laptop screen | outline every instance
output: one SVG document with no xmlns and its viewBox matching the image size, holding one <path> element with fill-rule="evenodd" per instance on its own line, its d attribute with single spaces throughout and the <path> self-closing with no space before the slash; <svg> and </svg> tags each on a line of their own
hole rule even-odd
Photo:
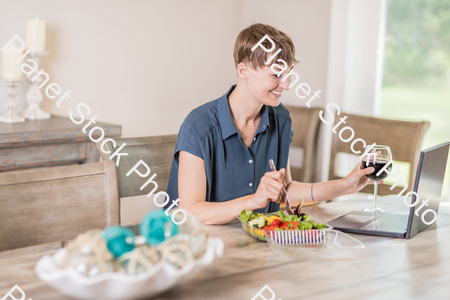
<svg viewBox="0 0 450 300">
<path fill-rule="evenodd" d="M 419 196 L 419 200 L 414 194 L 411 200 L 411 204 L 418 202 L 415 206 L 411 207 L 406 238 L 409 238 L 428 227 L 436 221 L 444 180 L 445 171 L 448 157 L 450 142 L 447 142 L 421 151 L 418 167 L 415 180 L 414 190 Z"/>
</svg>

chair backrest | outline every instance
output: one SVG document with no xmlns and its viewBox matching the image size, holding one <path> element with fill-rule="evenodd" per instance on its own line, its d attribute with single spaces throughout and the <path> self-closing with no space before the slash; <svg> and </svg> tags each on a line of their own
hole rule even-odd
<svg viewBox="0 0 450 300">
<path fill-rule="evenodd" d="M 294 131 L 293 139 L 291 145 L 290 157 L 291 173 L 292 179 L 301 182 L 314 182 L 315 171 L 316 167 L 316 158 L 318 137 L 320 121 L 319 117 L 319 113 L 321 109 L 317 107 L 313 108 L 293 106 L 286 106 L 289 110 L 292 121 L 292 127 Z M 300 158 L 294 156 L 299 155 L 295 150 L 294 152 L 292 147 L 301 148 L 303 149 L 303 158 L 299 161 L 295 161 Z M 295 166 L 299 163 L 301 167 Z"/>
<path fill-rule="evenodd" d="M 49 243 L 65 241 L 75 238 L 78 234 L 94 228 L 101 228 L 119 224 L 119 210 L 117 180 L 113 162 L 98 163 L 33 170 L 6 172 L 0 173 L 0 251 Z"/>
<path fill-rule="evenodd" d="M 153 184 L 148 185 L 142 190 L 140 189 L 143 184 L 155 174 L 157 174 L 153 180 L 159 185 L 155 192 L 166 191 L 170 173 L 171 164 L 177 139 L 177 134 L 172 135 L 168 135 L 144 137 L 115 139 L 116 147 L 114 148 L 112 142 L 106 142 L 105 145 L 112 153 L 124 143 L 126 144 L 122 151 L 129 155 L 120 159 L 117 171 L 119 194 L 120 198 L 130 197 L 135 196 L 146 195 L 155 188 Z M 133 172 L 128 176 L 125 175 L 142 159 L 150 169 L 150 175 L 144 178 Z M 110 161 L 109 155 L 100 150 L 100 141 L 97 146 L 103 160 Z M 145 166 L 142 165 L 137 168 L 143 175 L 146 171 Z M 114 162 L 117 159 L 113 158 Z"/>
<path fill-rule="evenodd" d="M 351 150 L 351 144 L 355 139 L 360 138 L 364 140 L 368 146 L 374 143 L 378 145 L 386 145 L 390 147 L 394 161 L 408 162 L 410 165 L 410 177 L 405 179 L 408 184 L 407 192 L 412 190 L 419 157 L 421 142 L 425 132 L 430 123 L 426 121 L 414 122 L 379 118 L 345 113 L 341 112 L 340 117 L 347 116 L 346 124 L 341 124 L 333 135 L 329 175 L 330 179 L 336 179 L 340 178 L 335 173 L 336 157 L 338 153 L 345 153 L 354 154 Z M 346 143 L 341 141 L 339 137 L 339 131 L 346 126 L 351 127 L 355 133 L 355 137 L 350 141 Z M 378 191 L 379 195 L 397 194 L 403 190 L 403 187 L 396 186 L 392 191 L 389 185 L 384 184 L 379 186 Z M 353 145 L 356 151 L 361 150 L 361 156 L 364 151 L 362 142 L 358 142 Z M 373 186 L 370 185 L 364 188 L 362 192 L 373 193 Z M 349 138 L 351 133 L 347 129 L 343 135 L 343 139 Z M 336 118 L 335 125 L 340 119 Z"/>
</svg>

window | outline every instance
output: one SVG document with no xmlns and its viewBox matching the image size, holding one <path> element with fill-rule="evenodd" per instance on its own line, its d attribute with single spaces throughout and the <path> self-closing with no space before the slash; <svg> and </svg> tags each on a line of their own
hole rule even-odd
<svg viewBox="0 0 450 300">
<path fill-rule="evenodd" d="M 383 69 L 383 82 L 379 106 L 379 116 L 390 118 L 399 118 L 419 120 L 424 119 L 430 121 L 430 126 L 425 135 L 422 144 L 422 149 L 450 140 L 450 1 L 440 0 L 388 0 L 386 10 L 385 54 Z M 443 197 L 450 200 L 450 163 L 448 163 L 446 177 L 443 190 Z"/>
</svg>

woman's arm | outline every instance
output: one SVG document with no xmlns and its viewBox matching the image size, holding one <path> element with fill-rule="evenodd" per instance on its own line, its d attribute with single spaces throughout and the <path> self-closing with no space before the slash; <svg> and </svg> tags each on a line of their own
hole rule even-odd
<svg viewBox="0 0 450 300">
<path fill-rule="evenodd" d="M 178 190 L 180 202 L 180 206 L 192 213 L 198 219 L 205 224 L 224 224 L 233 220 L 243 210 L 252 210 L 265 207 L 269 201 L 274 201 L 279 202 L 283 193 L 283 180 L 285 173 L 284 169 L 273 172 L 267 172 L 262 179 L 255 194 L 250 195 L 224 202 L 205 202 L 207 182 L 204 161 L 200 158 L 194 155 L 184 151 L 180 151 L 179 156 Z"/>
<path fill-rule="evenodd" d="M 301 183 L 296 181 L 292 181 L 290 171 L 290 166 L 288 161 L 286 177 L 287 191 L 292 205 L 298 205 L 301 201 L 302 197 L 304 197 L 304 204 L 311 204 L 332 199 L 343 195 L 356 193 L 368 184 L 372 184 L 374 182 L 365 176 L 375 171 L 373 167 L 364 169 L 360 169 L 362 164 L 358 163 L 351 173 L 344 178 L 339 180 L 335 180 L 326 182 L 314 183 L 312 194 L 314 198 L 315 202 L 312 200 L 311 193 L 311 189 L 312 183 Z"/>
</svg>

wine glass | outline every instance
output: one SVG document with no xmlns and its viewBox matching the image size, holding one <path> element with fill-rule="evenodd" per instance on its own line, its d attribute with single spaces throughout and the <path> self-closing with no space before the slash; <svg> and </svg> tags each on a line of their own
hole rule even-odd
<svg viewBox="0 0 450 300">
<path fill-rule="evenodd" d="M 374 203 L 373 207 L 364 208 L 363 211 L 372 212 L 386 212 L 387 210 L 383 208 L 377 207 L 377 196 L 378 182 L 386 178 L 389 174 L 385 170 L 390 172 L 392 169 L 392 164 L 389 164 L 387 168 L 377 175 L 388 163 L 392 158 L 391 150 L 389 146 L 380 145 L 376 145 L 369 151 L 362 161 L 362 168 L 374 167 L 376 169 L 372 174 L 365 175 L 374 182 Z"/>
</svg>

